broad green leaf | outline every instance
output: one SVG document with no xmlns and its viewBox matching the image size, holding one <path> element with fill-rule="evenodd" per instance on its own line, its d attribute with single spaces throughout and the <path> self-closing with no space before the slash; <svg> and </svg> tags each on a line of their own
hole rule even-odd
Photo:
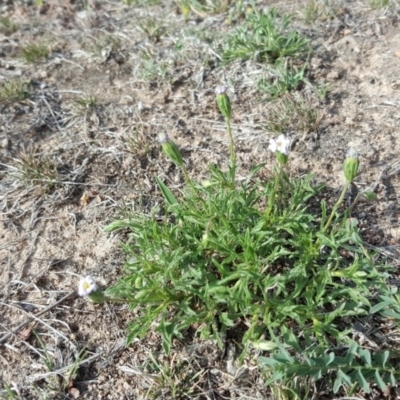
<svg viewBox="0 0 400 400">
<path fill-rule="evenodd" d="M 178 202 L 172 193 L 166 185 L 157 177 L 155 177 L 157 183 L 163 195 L 167 202 L 171 205 L 178 204 Z"/>
</svg>

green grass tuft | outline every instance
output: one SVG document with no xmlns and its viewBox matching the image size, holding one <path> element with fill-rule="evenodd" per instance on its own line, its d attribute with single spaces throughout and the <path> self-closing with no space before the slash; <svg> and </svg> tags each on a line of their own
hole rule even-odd
<svg viewBox="0 0 400 400">
<path fill-rule="evenodd" d="M 228 36 L 223 47 L 222 58 L 223 62 L 228 63 L 237 59 L 246 60 L 253 59 L 259 61 L 265 61 L 273 63 L 279 59 L 286 57 L 297 57 L 309 51 L 308 40 L 295 31 L 289 29 L 290 18 L 287 14 L 279 18 L 277 11 L 273 9 L 266 13 L 252 9 L 246 14 L 246 18 L 242 25 L 238 26 L 233 33 Z"/>
<path fill-rule="evenodd" d="M 50 54 L 50 50 L 48 46 L 42 43 L 36 42 L 32 42 L 34 43 L 26 44 L 25 46 L 21 46 L 20 51 L 21 57 L 25 59 L 27 62 L 34 63 L 40 60 L 49 56 Z"/>
<path fill-rule="evenodd" d="M 19 79 L 16 79 L 11 81 L 4 83 L 2 87 L 0 87 L 0 103 L 10 104 L 16 102 L 23 100 L 29 97 L 31 89 L 29 83 L 23 81 Z"/>
</svg>

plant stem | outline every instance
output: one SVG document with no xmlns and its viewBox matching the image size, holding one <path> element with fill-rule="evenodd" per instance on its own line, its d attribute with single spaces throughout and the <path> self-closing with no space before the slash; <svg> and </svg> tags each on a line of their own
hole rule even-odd
<svg viewBox="0 0 400 400">
<path fill-rule="evenodd" d="M 182 172 L 183 172 L 186 183 L 188 183 L 192 188 L 195 193 L 199 196 L 200 196 L 198 191 L 196 187 L 194 185 L 187 171 L 186 167 L 182 164 L 181 167 Z"/>
<path fill-rule="evenodd" d="M 229 141 L 230 163 L 231 171 L 233 171 L 232 182 L 234 186 L 235 178 L 235 170 L 236 158 L 235 154 L 233 137 L 232 132 L 230 121 L 230 118 L 225 118 L 226 123 L 227 127 L 228 137 L 229 135 Z"/>
<path fill-rule="evenodd" d="M 273 191 L 269 199 L 268 204 L 268 208 L 266 214 L 267 218 L 269 216 L 272 210 L 273 206 L 273 205 L 281 178 L 283 170 L 283 167 L 281 166 L 280 165 L 278 174 L 276 175 L 274 184 Z"/>
<path fill-rule="evenodd" d="M 322 230 L 322 232 L 325 232 L 330 225 L 335 214 L 339 206 L 343 201 L 344 198 L 347 192 L 351 182 L 350 181 L 346 181 L 340 196 L 338 200 L 335 204 L 332 210 L 332 212 L 327 222 Z"/>
</svg>

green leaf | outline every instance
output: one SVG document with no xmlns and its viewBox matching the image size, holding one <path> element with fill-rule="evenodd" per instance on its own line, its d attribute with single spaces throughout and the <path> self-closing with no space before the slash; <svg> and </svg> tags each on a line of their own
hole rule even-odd
<svg viewBox="0 0 400 400">
<path fill-rule="evenodd" d="M 164 350 L 166 354 L 169 354 L 171 348 L 172 340 L 174 332 L 174 324 L 165 320 L 165 315 L 163 315 L 159 326 L 157 330 L 161 333 L 163 341 L 162 345 Z"/>
<path fill-rule="evenodd" d="M 393 373 L 390 373 L 389 380 L 390 385 L 394 387 L 396 386 L 396 380 Z"/>
<path fill-rule="evenodd" d="M 276 367 L 279 363 L 278 361 L 272 358 L 269 358 L 261 356 L 258 360 L 260 361 L 258 362 L 263 366 L 272 367 Z"/>
<path fill-rule="evenodd" d="M 367 192 L 363 192 L 362 194 L 367 200 L 372 201 L 376 201 L 378 198 L 376 194 L 376 193 L 369 191 Z"/>
<path fill-rule="evenodd" d="M 372 307 L 369 312 L 372 314 L 376 313 L 381 310 L 385 308 L 391 304 L 393 304 L 393 300 L 391 298 L 390 301 L 387 300 L 379 303 Z"/>
<path fill-rule="evenodd" d="M 346 356 L 346 362 L 351 365 L 355 355 L 356 355 L 357 351 L 357 350 L 359 347 L 357 343 L 355 342 L 353 342 L 350 347 Z"/>
<path fill-rule="evenodd" d="M 378 386 L 382 391 L 385 390 L 387 385 L 385 384 L 380 375 L 378 370 L 375 370 L 375 382 L 376 382 Z"/>
<path fill-rule="evenodd" d="M 129 227 L 129 221 L 125 220 L 117 220 L 109 224 L 103 228 L 104 232 L 108 232 L 106 233 L 112 232 L 116 230 L 124 228 Z"/>
<path fill-rule="evenodd" d="M 178 204 L 178 202 L 172 193 L 166 185 L 157 177 L 155 177 L 155 178 L 160 189 L 163 194 L 163 195 L 167 202 L 171 205 Z"/>
<path fill-rule="evenodd" d="M 281 371 L 275 371 L 271 378 L 270 378 L 265 382 L 266 386 L 269 386 L 270 384 L 282 379 L 284 377 L 284 373 Z"/>
<path fill-rule="evenodd" d="M 326 361 L 325 365 L 328 366 L 335 360 L 335 355 L 332 351 L 330 354 L 329 352 L 327 359 L 326 357 Z"/>
<path fill-rule="evenodd" d="M 382 314 L 390 318 L 399 319 L 400 319 L 400 313 L 398 313 L 394 311 L 391 309 L 387 309 L 383 311 Z"/>
<path fill-rule="evenodd" d="M 261 340 L 257 341 L 253 341 L 252 344 L 255 349 L 265 351 L 269 351 L 274 350 L 277 348 L 277 344 L 275 342 L 271 341 L 264 340 Z M 273 361 L 276 363 L 276 360 Z"/>
<path fill-rule="evenodd" d="M 366 393 L 370 393 L 370 387 L 368 383 L 362 373 L 361 370 L 357 370 L 355 373 L 355 377 L 357 380 L 360 386 L 363 390 Z"/>
<path fill-rule="evenodd" d="M 365 363 L 366 365 L 370 367 L 372 365 L 371 362 L 371 354 L 369 350 L 367 349 L 362 349 L 360 348 L 358 353 L 360 357 Z"/>
<path fill-rule="evenodd" d="M 346 374 L 340 369 L 337 372 L 338 376 L 341 380 L 342 381 L 346 382 L 347 385 L 350 386 L 353 384 L 351 377 Z"/>
<path fill-rule="evenodd" d="M 337 394 L 336 393 L 338 392 L 342 385 L 342 381 L 339 376 L 335 379 L 335 381 L 333 387 L 333 393 Z"/>
</svg>

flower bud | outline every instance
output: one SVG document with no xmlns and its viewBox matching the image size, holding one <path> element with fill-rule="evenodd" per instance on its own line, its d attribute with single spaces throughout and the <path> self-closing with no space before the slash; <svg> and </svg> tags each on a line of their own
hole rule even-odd
<svg viewBox="0 0 400 400">
<path fill-rule="evenodd" d="M 89 299 L 95 303 L 102 304 L 105 302 L 105 296 L 102 290 L 101 289 L 97 289 L 97 290 L 93 292 L 88 295 Z"/>
<path fill-rule="evenodd" d="M 167 134 L 163 133 L 159 135 L 158 140 L 161 145 L 163 150 L 166 154 L 177 166 L 182 167 L 183 165 L 183 159 L 181 154 L 178 148 L 175 143 L 171 140 L 169 138 Z"/>
<path fill-rule="evenodd" d="M 344 174 L 347 181 L 348 182 L 352 182 L 355 178 L 358 172 L 359 165 L 359 161 L 357 152 L 353 149 L 351 147 L 347 153 L 346 158 L 344 162 Z"/>
<path fill-rule="evenodd" d="M 223 86 L 218 86 L 215 91 L 217 104 L 221 113 L 225 118 L 230 119 L 231 117 L 231 105 L 230 100 L 227 94 L 227 87 Z"/>
<path fill-rule="evenodd" d="M 281 165 L 286 165 L 288 161 L 288 155 L 280 152 L 278 151 L 276 151 L 275 154 L 275 156 L 278 161 Z"/>
</svg>

